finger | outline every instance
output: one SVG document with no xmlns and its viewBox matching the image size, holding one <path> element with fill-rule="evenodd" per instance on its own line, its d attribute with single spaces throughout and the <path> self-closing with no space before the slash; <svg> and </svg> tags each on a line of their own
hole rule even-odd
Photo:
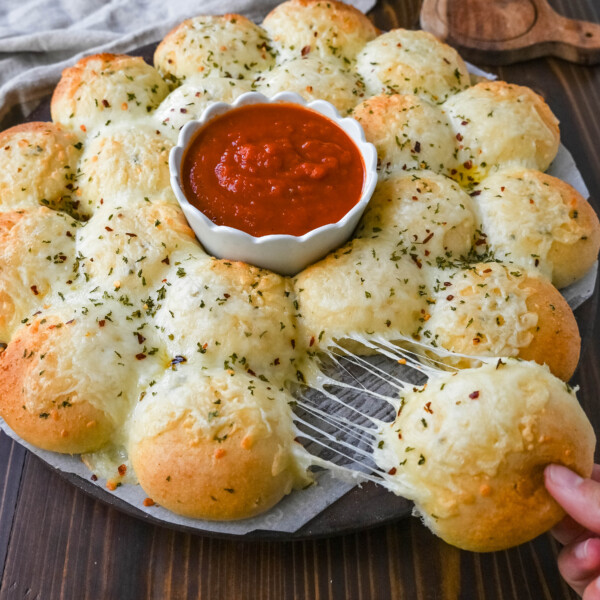
<svg viewBox="0 0 600 600">
<path fill-rule="evenodd" d="M 582 600 L 600 600 L 600 577 L 598 577 L 588 584 L 588 585 L 585 589 Z"/>
<path fill-rule="evenodd" d="M 563 520 L 551 529 L 551 533 L 557 541 L 563 545 L 567 545 L 594 535 L 568 515 L 566 515 Z"/>
<path fill-rule="evenodd" d="M 575 543 L 565 547 L 558 556 L 558 566 L 561 574 L 567 582 L 578 594 L 582 595 L 584 591 L 600 574 L 600 539 L 596 538 L 589 538 L 583 542 Z"/>
<path fill-rule="evenodd" d="M 591 477 L 594 481 L 600 481 L 600 465 L 598 464 L 594 464 L 593 471 Z"/>
<path fill-rule="evenodd" d="M 558 465 L 548 465 L 545 470 L 545 484 L 549 492 L 573 519 L 591 531 L 600 534 L 600 482 L 582 478 L 568 468 Z"/>
</svg>

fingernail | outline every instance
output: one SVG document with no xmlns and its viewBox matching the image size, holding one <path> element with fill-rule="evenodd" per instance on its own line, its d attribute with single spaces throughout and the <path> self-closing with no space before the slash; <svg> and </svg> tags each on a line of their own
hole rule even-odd
<svg viewBox="0 0 600 600">
<path fill-rule="evenodd" d="M 589 542 L 589 539 L 579 544 L 575 547 L 574 554 L 577 559 L 582 560 L 587 558 Z"/>
<path fill-rule="evenodd" d="M 584 480 L 574 472 L 564 466 L 552 464 L 546 467 L 546 473 L 551 482 L 561 487 L 568 488 L 578 487 Z"/>
</svg>

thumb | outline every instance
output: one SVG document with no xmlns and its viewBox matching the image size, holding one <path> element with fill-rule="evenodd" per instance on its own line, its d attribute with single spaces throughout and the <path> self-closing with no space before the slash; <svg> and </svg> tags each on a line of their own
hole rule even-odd
<svg viewBox="0 0 600 600">
<path fill-rule="evenodd" d="M 545 470 L 545 484 L 548 491 L 552 496 L 574 520 L 592 532 L 600 535 L 600 483 L 591 479 L 584 479 L 566 467 L 558 465 L 548 465 Z"/>
</svg>

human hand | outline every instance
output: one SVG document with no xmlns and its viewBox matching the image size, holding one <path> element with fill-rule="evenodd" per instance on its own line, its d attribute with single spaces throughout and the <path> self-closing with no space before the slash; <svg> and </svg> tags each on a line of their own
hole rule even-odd
<svg viewBox="0 0 600 600">
<path fill-rule="evenodd" d="M 545 470 L 545 484 L 548 491 L 567 513 L 567 517 L 551 530 L 554 537 L 564 546 L 558 557 L 559 572 L 571 587 L 586 600 L 600 600 L 600 465 L 595 465 L 590 479 L 584 479 L 566 467 L 557 465 L 548 465 Z"/>
</svg>

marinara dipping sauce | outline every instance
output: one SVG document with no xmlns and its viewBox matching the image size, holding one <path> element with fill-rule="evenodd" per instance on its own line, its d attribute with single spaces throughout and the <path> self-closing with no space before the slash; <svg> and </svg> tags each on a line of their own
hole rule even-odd
<svg viewBox="0 0 600 600">
<path fill-rule="evenodd" d="M 272 103 L 241 106 L 209 121 L 192 140 L 183 158 L 181 170 L 183 189 L 188 201 L 218 225 L 226 225 L 246 232 L 256 237 L 274 234 L 302 235 L 323 225 L 338 222 L 361 198 L 365 170 L 361 154 L 349 136 L 329 119 L 314 111 L 295 104 Z"/>
</svg>

